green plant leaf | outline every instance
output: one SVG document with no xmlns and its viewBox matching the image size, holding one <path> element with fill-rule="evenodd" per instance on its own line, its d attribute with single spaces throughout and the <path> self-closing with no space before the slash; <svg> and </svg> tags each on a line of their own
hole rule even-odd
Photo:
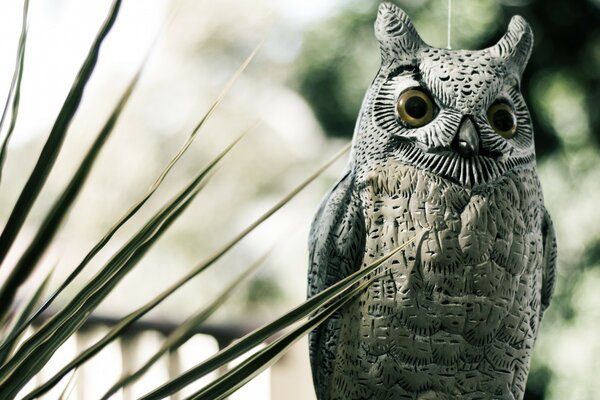
<svg viewBox="0 0 600 400">
<path fill-rule="evenodd" d="M 66 287 L 83 269 L 89 262 L 107 243 L 121 226 L 127 222 L 146 202 L 158 188 L 169 172 L 190 146 L 197 134 L 199 130 L 205 123 L 223 99 L 232 86 L 254 57 L 260 48 L 260 43 L 246 59 L 228 82 L 217 99 L 203 116 L 178 152 L 168 164 L 151 187 L 146 195 L 129 210 L 94 247 L 77 267 L 61 285 L 27 322 L 22 327 L 23 330 L 51 304 L 56 298 Z M 242 138 L 240 137 L 234 144 Z"/>
<path fill-rule="evenodd" d="M 153 299 L 141 307 L 129 314 L 128 318 L 133 319 L 138 319 L 150 311 L 181 287 L 190 280 L 215 262 L 243 238 L 285 204 L 318 176 L 349 149 L 350 144 L 348 144 L 331 159 L 322 166 L 269 210 L 248 227 L 211 256 L 204 262 L 199 264 L 190 272 Z M 1 385 L 8 375 L 1 367 L 0 369 L 0 396 L 3 394 Z M 65 335 L 64 324 L 60 325 L 56 324 L 53 328 L 53 332 L 59 331 L 57 335 Z M 11 375 L 20 377 L 24 372 L 20 374 L 16 374 L 16 372 L 7 372 Z M 25 343 L 23 349 L 27 345 L 30 347 L 36 346 Z M 39 340 L 44 340 L 43 335 Z M 20 367 L 26 371 L 25 367 Z M 119 323 L 125 323 L 123 320 Z M 77 297 L 81 296 L 78 293 Z M 16 365 L 13 369 L 17 368 Z M 15 362 L 15 365 L 19 363 Z"/>
<path fill-rule="evenodd" d="M 107 399 L 118 390 L 134 382 L 138 379 L 163 355 L 167 352 L 175 350 L 187 341 L 190 337 L 194 335 L 195 329 L 214 313 L 230 296 L 237 287 L 264 262 L 266 254 L 248 268 L 227 287 L 208 305 L 193 315 L 185 321 L 165 339 L 160 349 L 154 354 L 139 368 L 135 372 L 125 375 L 117 382 L 103 395 L 102 399 Z"/>
<path fill-rule="evenodd" d="M 279 338 L 264 348 L 240 363 L 240 364 L 192 395 L 186 400 L 220 400 L 225 398 L 240 388 L 274 363 L 295 343 L 300 339 L 322 323 L 336 311 L 342 307 L 372 284 L 375 277 L 360 285 L 359 287 L 341 295 L 340 298 L 333 302 L 297 328 Z"/>
<path fill-rule="evenodd" d="M 166 383 L 144 396 L 142 400 L 158 400 L 175 393 L 193 382 L 247 352 L 278 332 L 306 317 L 318 310 L 365 277 L 374 271 L 392 256 L 403 249 L 416 239 L 413 238 L 386 255 L 364 268 L 359 270 L 314 296 L 281 317 L 269 324 L 255 330 L 213 356 L 187 371 L 180 376 Z"/>
<path fill-rule="evenodd" d="M 171 170 L 185 153 L 193 142 L 202 127 L 213 113 L 242 73 L 244 71 L 260 49 L 260 42 L 245 60 L 226 84 L 217 98 L 211 105 L 208 110 L 204 113 L 195 127 L 178 151 L 163 170 L 144 196 L 133 205 L 109 230 L 94 246 L 86 255 L 78 265 L 26 323 L 28 325 L 42 314 L 64 290 L 83 270 L 101 249 L 102 250 L 118 230 L 133 217 L 152 196 L 157 190 Z"/>
<path fill-rule="evenodd" d="M 6 157 L 6 153 L 9 142 L 15 127 L 19 109 L 20 99 L 20 91 L 24 67 L 24 62 L 26 45 L 28 28 L 28 20 L 29 0 L 25 0 L 23 5 L 22 24 L 21 32 L 17 52 L 16 62 L 10 87 L 0 121 L 0 132 L 1 132 L 7 117 L 10 104 L 11 108 L 10 112 L 11 118 L 10 123 L 0 149 L 0 183 L 1 181 L 3 168 Z"/>
<path fill-rule="evenodd" d="M 141 258 L 156 240 L 192 200 L 194 196 L 190 196 L 177 208 L 169 212 L 169 218 L 164 222 L 157 224 L 148 238 L 138 241 L 130 246 L 125 246 L 134 249 L 126 254 L 122 252 L 112 259 L 94 279 L 80 292 L 75 296 L 73 300 L 21 346 L 14 355 L 0 370 L 2 381 L 0 385 L 0 398 L 11 398 L 17 394 L 27 381 L 41 369 L 60 345 L 66 341 L 85 321 L 92 311 L 99 303 L 116 285 L 124 276 Z"/>
<path fill-rule="evenodd" d="M 73 372 L 69 378 L 67 383 L 64 388 L 59 397 L 58 400 L 68 400 L 73 393 L 74 391 L 76 381 L 77 373 L 77 369 L 73 371 Z"/>
<path fill-rule="evenodd" d="M 50 281 L 53 271 L 52 269 L 43 281 L 42 281 L 25 306 L 22 310 L 19 316 L 15 322 L 9 334 L 4 337 L 11 338 L 12 345 L 4 347 L 0 354 L 0 365 L 4 364 L 6 360 L 14 350 L 16 344 L 20 339 L 24 331 L 21 328 L 36 306 L 46 289 Z"/>
<path fill-rule="evenodd" d="M 58 200 L 54 204 L 46 215 L 41 225 L 27 249 L 20 257 L 17 263 L 0 289 L 0 316 L 8 311 L 17 291 L 30 275 L 47 248 L 55 236 L 63 220 L 87 179 L 97 157 L 110 135 L 130 96 L 138 82 L 145 63 L 145 59 L 113 110 L 70 181 Z"/>
<path fill-rule="evenodd" d="M 62 107 L 34 168 L 19 197 L 0 236 L 0 264 L 1 266 L 6 256 L 49 175 L 54 165 L 71 122 L 80 104 L 85 89 L 97 62 L 101 45 L 113 26 L 119 11 L 122 0 L 114 0 L 108 16 L 96 37 Z"/>
<path fill-rule="evenodd" d="M 262 257 L 260 260 L 252 265 L 223 291 L 209 306 L 203 309 L 187 320 L 177 329 L 168 336 L 159 350 L 142 368 L 132 375 L 122 384 L 120 380 L 118 387 L 113 386 L 111 394 L 113 393 L 128 382 L 132 382 L 138 378 L 155 362 L 166 352 L 181 345 L 194 334 L 194 329 L 214 312 L 230 295 L 233 291 L 250 273 L 254 272 L 257 268 L 261 264 L 265 257 Z M 24 400 L 38 397 L 44 394 L 57 384 L 72 370 L 80 366 L 99 352 L 114 340 L 120 336 L 124 331 L 142 316 L 138 314 L 132 313 L 122 319 L 106 333 L 104 337 L 84 351 L 43 384 L 24 397 Z M 108 393 L 105 398 L 109 397 Z"/>
<path fill-rule="evenodd" d="M 0 398 L 9 398 L 17 394 L 24 384 L 41 369 L 57 348 L 81 326 L 93 310 L 137 263 L 172 223 L 187 207 L 203 186 L 208 175 L 218 163 L 241 138 L 240 137 L 228 147 L 160 210 L 150 220 L 147 224 L 118 251 L 91 281 L 74 296 L 68 304 L 64 307 L 22 345 L 8 362 L 0 368 Z"/>
</svg>

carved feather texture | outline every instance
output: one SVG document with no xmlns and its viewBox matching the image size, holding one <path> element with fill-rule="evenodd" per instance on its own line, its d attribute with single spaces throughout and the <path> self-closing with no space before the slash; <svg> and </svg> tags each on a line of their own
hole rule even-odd
<svg viewBox="0 0 600 400">
<path fill-rule="evenodd" d="M 381 46 L 382 67 L 369 89 L 357 122 L 349 170 L 324 201 L 313 223 L 310 236 L 309 297 L 413 238 L 429 231 L 421 246 L 411 245 L 388 261 L 391 272 L 375 281 L 362 295 L 310 334 L 310 344 L 314 383 L 319 400 L 400 399 L 522 399 L 534 345 L 544 311 L 550 302 L 555 274 L 556 242 L 550 217 L 544 207 L 542 193 L 536 170 L 532 128 L 529 113 L 519 90 L 520 78 L 533 44 L 531 30 L 521 17 L 513 18 L 505 36 L 493 47 L 478 51 L 435 49 L 423 43 L 406 14 L 392 4 L 383 4 L 380 8 L 374 30 Z M 430 95 L 436 107 L 433 121 L 413 129 L 399 120 L 395 107 L 401 90 L 416 86 Z M 499 100 L 510 105 L 516 113 L 517 129 L 514 137 L 506 140 L 491 127 L 486 114 L 489 107 Z M 460 127 L 467 117 L 477 129 L 479 153 L 466 156 L 453 147 Z"/>
</svg>

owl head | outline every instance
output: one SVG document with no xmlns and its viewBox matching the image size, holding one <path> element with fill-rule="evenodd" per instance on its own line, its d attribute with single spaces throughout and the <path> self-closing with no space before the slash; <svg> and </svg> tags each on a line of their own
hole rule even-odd
<svg viewBox="0 0 600 400">
<path fill-rule="evenodd" d="M 354 161 L 366 168 L 391 159 L 428 171 L 466 186 L 471 186 L 495 180 L 511 170 L 535 162 L 533 135 L 530 116 L 520 91 L 521 76 L 529 57 L 533 43 L 532 31 L 526 21 L 518 16 L 513 17 L 505 35 L 492 47 L 478 51 L 456 50 L 431 47 L 421 39 L 407 15 L 394 4 L 384 3 L 380 6 L 375 24 L 375 34 L 381 49 L 381 68 L 367 92 L 355 132 L 354 145 Z"/>
</svg>

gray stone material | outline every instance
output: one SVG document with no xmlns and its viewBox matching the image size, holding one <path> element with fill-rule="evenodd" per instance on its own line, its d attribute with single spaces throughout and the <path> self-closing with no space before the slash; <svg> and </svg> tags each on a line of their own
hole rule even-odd
<svg viewBox="0 0 600 400">
<path fill-rule="evenodd" d="M 389 272 L 375 282 L 363 293 L 310 334 L 310 353 L 314 383 L 319 400 L 400 399 L 523 399 L 533 346 L 543 314 L 550 301 L 555 277 L 556 243 L 551 220 L 545 208 L 536 169 L 533 134 L 529 113 L 518 87 L 533 44 L 532 30 L 522 18 L 514 16 L 504 37 L 493 47 L 478 51 L 435 49 L 422 42 L 406 14 L 394 5 L 381 4 L 374 30 L 381 46 L 382 66 L 366 94 L 355 131 L 351 158 L 346 173 L 323 201 L 311 227 L 308 289 L 309 297 L 386 254 L 414 236 L 421 238 L 386 262 Z M 398 105 L 400 98 L 415 89 L 429 96 L 433 113 L 431 120 L 405 119 Z M 420 118 L 425 103 L 412 99 L 417 111 L 407 111 Z"/>
</svg>

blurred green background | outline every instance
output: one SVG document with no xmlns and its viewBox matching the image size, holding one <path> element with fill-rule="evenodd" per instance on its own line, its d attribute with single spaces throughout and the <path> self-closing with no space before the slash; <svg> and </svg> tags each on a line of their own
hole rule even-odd
<svg viewBox="0 0 600 400">
<path fill-rule="evenodd" d="M 154 203 L 155 207 L 236 135 L 259 122 L 227 160 L 209 186 L 135 273 L 130 275 L 98 310 L 104 315 L 121 316 L 149 298 L 258 216 L 351 137 L 363 93 L 378 69 L 379 53 L 372 29 L 378 2 L 349 0 L 168 1 L 125 1 L 123 11 L 101 54 L 100 65 L 65 144 L 65 149 L 28 222 L 33 230 L 70 173 L 165 20 L 167 20 L 142 81 L 61 234 L 60 246 L 51 249 L 39 271 L 57 264 L 56 283 L 67 274 L 103 232 L 148 187 L 234 71 L 260 40 L 266 38 L 259 55 L 235 86 Z M 537 41 L 521 87 L 534 118 L 539 170 L 547 204 L 555 222 L 559 245 L 559 273 L 554 300 L 543 321 L 528 385 L 527 399 L 597 399 L 600 388 L 600 289 L 600 111 L 600 0 L 559 1 L 555 0 L 453 0 L 452 48 L 479 49 L 493 44 L 504 32 L 511 16 L 519 13 L 531 23 Z M 180 321 L 265 250 L 274 249 L 262 271 L 216 316 L 216 322 L 256 326 L 304 299 L 308 228 L 320 199 L 341 173 L 343 160 L 239 246 L 205 277 L 191 284 L 152 315 L 153 320 Z M 30 33 L 21 110 L 0 191 L 0 219 L 4 221 L 45 140 L 46 134 L 97 27 L 108 9 L 109 1 L 50 0 L 32 3 Z M 440 0 L 396 1 L 410 15 L 422 37 L 433 46 L 446 46 L 447 2 Z M 2 2 L 0 16 L 14 15 L 0 27 L 0 94 L 7 91 L 18 34 L 19 2 Z M 117 242 L 133 231 L 133 227 L 119 234 Z M 307 370 L 306 356 L 297 369 Z"/>
</svg>

